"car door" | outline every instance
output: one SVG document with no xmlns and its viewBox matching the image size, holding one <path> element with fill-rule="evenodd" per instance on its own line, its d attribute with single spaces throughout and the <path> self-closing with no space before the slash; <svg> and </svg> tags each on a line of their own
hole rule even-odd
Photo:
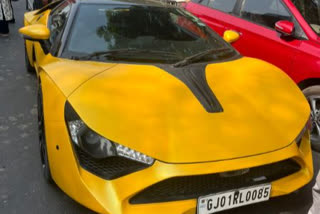
<svg viewBox="0 0 320 214">
<path fill-rule="evenodd" d="M 306 33 L 309 39 L 303 40 L 300 47 L 300 51 L 296 55 L 294 61 L 293 68 L 291 71 L 291 76 L 296 82 L 302 84 L 299 86 L 304 86 L 303 80 L 310 79 L 306 81 L 308 82 L 311 78 L 320 78 L 320 15 L 320 11 L 318 10 L 320 3 L 320 1 L 316 0 L 312 1 L 308 0 L 285 0 L 291 10 L 295 15 Z"/>
</svg>

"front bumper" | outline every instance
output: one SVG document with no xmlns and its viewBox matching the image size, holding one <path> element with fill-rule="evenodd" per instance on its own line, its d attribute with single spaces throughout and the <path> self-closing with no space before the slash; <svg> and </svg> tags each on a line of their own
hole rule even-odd
<svg viewBox="0 0 320 214">
<path fill-rule="evenodd" d="M 192 214 L 196 213 L 197 199 L 158 203 L 138 204 L 130 204 L 130 199 L 138 193 L 154 184 L 173 177 L 201 175 L 225 172 L 255 167 L 290 159 L 296 161 L 301 167 L 300 171 L 272 182 L 272 188 L 271 197 L 274 197 L 288 194 L 300 188 L 309 182 L 313 176 L 312 153 L 310 147 L 310 141 L 308 132 L 303 138 L 299 149 L 295 142 L 283 149 L 269 153 L 243 158 L 205 163 L 185 164 L 173 164 L 156 161 L 151 167 L 119 178 L 114 180 L 105 180 L 85 170 L 79 165 L 71 144 L 67 130 L 64 123 L 48 123 L 46 127 L 48 147 L 48 152 L 50 167 L 53 178 L 57 184 L 64 192 L 83 205 L 99 213 L 105 213 L 120 214 L 127 213 L 134 214 L 149 213 L 158 214 L 167 213 Z"/>
</svg>

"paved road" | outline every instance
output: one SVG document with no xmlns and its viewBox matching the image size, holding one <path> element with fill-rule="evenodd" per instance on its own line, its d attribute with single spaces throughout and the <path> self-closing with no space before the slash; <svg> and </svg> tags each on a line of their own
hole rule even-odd
<svg viewBox="0 0 320 214">
<path fill-rule="evenodd" d="M 22 18 L 25 6 L 25 1 L 13 2 L 17 23 L 10 26 L 11 34 L 9 38 L 0 38 L 0 213 L 3 214 L 70 214 L 88 214 L 92 212 L 79 205 L 54 186 L 47 185 L 42 178 L 40 167 L 36 121 L 37 112 L 36 109 L 36 82 L 35 77 L 26 73 L 24 66 L 23 41 L 18 34 L 17 30 L 22 24 Z M 268 202 L 235 210 L 230 213 L 291 214 L 305 214 L 311 205 L 311 183 L 300 192 L 292 194 L 288 196 L 274 199 Z M 316 169 L 319 169 L 320 155 L 315 154 Z"/>
<path fill-rule="evenodd" d="M 36 120 L 37 115 L 36 106 L 36 81 L 35 77 L 26 73 L 24 65 L 24 58 L 23 41 L 16 31 L 23 25 L 23 15 L 25 7 L 25 0 L 19 0 L 19 2 L 13 2 L 17 23 L 10 25 L 11 36 L 8 39 L 0 38 L 0 214 L 7 214 L 88 214 L 92 212 L 79 205 L 57 188 L 46 184 L 42 177 L 40 169 Z"/>
</svg>

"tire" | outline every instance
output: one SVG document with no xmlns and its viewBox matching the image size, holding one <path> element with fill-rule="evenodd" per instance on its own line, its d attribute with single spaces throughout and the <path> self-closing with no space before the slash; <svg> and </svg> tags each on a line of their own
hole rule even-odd
<svg viewBox="0 0 320 214">
<path fill-rule="evenodd" d="M 310 105 L 311 111 L 312 126 L 311 135 L 311 141 L 313 150 L 320 152 L 320 85 L 315 85 L 317 86 L 311 86 L 304 89 L 303 92 L 307 99 Z"/>
<path fill-rule="evenodd" d="M 25 66 L 28 73 L 36 73 L 36 71 L 34 67 L 30 64 L 29 57 L 28 58 L 26 47 L 26 43 L 24 43 L 25 55 Z"/>
<path fill-rule="evenodd" d="M 43 111 L 42 92 L 40 83 L 39 82 L 38 97 L 38 123 L 39 141 L 40 155 L 41 159 L 41 163 L 43 175 L 47 183 L 51 184 L 55 183 L 54 182 L 52 178 L 50 168 L 48 156 L 46 139 L 45 134 L 44 114 Z"/>
</svg>

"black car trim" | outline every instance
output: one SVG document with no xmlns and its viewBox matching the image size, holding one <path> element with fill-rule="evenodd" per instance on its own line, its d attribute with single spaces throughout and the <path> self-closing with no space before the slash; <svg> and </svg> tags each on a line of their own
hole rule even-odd
<svg viewBox="0 0 320 214">
<path fill-rule="evenodd" d="M 167 65 L 163 64 L 156 66 L 172 75 L 180 80 L 191 90 L 194 95 L 206 110 L 207 112 L 212 113 L 223 112 L 223 109 L 217 98 L 210 87 L 207 81 L 206 76 L 206 71 L 207 63 L 200 63 L 196 64 L 192 64 L 188 66 L 182 67 L 175 67 L 171 65 Z"/>
<path fill-rule="evenodd" d="M 242 188 L 264 184 L 273 182 L 299 172 L 302 168 L 299 163 L 291 159 L 287 159 L 276 162 L 249 168 L 232 171 L 226 173 L 234 173 L 233 176 L 225 177 L 225 172 L 220 172 L 211 174 L 193 175 L 181 176 L 168 178 L 153 184 L 136 193 L 134 196 L 129 199 L 129 203 L 132 205 L 156 203 L 161 203 L 194 199 L 203 196 L 233 190 L 238 190 Z M 237 173 L 242 170 L 246 173 Z"/>
</svg>

